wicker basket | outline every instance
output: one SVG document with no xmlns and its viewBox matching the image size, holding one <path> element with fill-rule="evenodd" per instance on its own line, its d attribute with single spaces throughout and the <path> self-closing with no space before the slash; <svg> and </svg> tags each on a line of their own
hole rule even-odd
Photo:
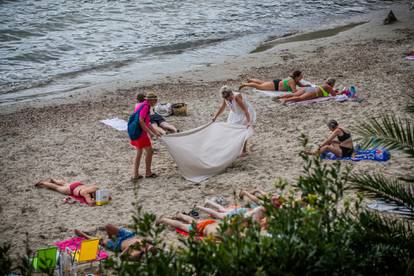
<svg viewBox="0 0 414 276">
<path fill-rule="evenodd" d="M 187 116 L 187 104 L 185 103 L 176 103 L 172 105 L 172 107 L 173 115 L 178 116 Z"/>
</svg>

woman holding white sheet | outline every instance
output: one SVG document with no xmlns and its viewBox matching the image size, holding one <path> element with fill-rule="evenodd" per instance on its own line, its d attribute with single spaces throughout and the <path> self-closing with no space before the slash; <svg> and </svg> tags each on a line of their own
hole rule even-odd
<svg viewBox="0 0 414 276">
<path fill-rule="evenodd" d="M 234 92 L 227 86 L 223 86 L 220 90 L 221 96 L 222 94 L 223 101 L 221 106 L 213 118 L 213 123 L 217 118 L 225 110 L 226 106 L 230 108 L 230 112 L 228 116 L 227 122 L 231 124 L 245 125 L 245 126 L 249 127 L 255 122 L 256 118 L 256 113 L 252 106 L 249 102 L 246 97 L 243 97 L 240 93 Z M 247 156 L 247 140 L 243 147 L 241 157 Z"/>
</svg>

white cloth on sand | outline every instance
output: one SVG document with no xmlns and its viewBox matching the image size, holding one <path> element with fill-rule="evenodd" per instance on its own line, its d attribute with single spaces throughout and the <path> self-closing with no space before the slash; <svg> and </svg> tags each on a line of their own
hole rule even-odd
<svg viewBox="0 0 414 276">
<path fill-rule="evenodd" d="M 237 103 L 235 99 L 236 96 L 241 95 L 243 100 L 244 105 L 246 106 L 250 116 L 250 120 L 252 124 L 256 121 L 256 113 L 254 109 L 246 97 L 237 92 L 233 92 L 234 97 L 232 101 L 229 101 L 225 100 L 226 103 L 230 110 L 227 121 L 228 123 L 232 124 L 247 125 L 247 120 L 246 115 L 239 105 Z"/>
<path fill-rule="evenodd" d="M 122 119 L 117 118 L 113 118 L 111 119 L 101 120 L 100 122 L 104 123 L 104 124 L 112 127 L 120 131 L 127 131 L 127 121 L 126 121 Z"/>
<path fill-rule="evenodd" d="M 241 153 L 245 142 L 253 133 L 253 129 L 249 127 L 221 122 L 210 123 L 188 131 L 162 136 L 161 139 L 165 144 L 169 152 L 177 164 L 180 174 L 187 180 L 198 183 L 210 177 L 222 172 L 236 160 Z"/>
</svg>

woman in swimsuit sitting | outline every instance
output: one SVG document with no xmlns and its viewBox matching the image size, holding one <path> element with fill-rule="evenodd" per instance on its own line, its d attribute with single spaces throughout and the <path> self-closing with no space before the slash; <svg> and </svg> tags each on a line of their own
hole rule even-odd
<svg viewBox="0 0 414 276">
<path fill-rule="evenodd" d="M 300 89 L 296 92 L 294 93 L 276 97 L 276 99 L 280 99 L 281 103 L 292 102 L 296 102 L 301 101 L 308 100 L 320 97 L 326 97 L 331 96 L 329 95 L 335 96 L 334 86 L 335 84 L 335 79 L 329 78 L 331 79 L 326 80 L 322 85 L 314 87 L 308 87 Z"/>
<path fill-rule="evenodd" d="M 334 119 L 328 122 L 328 127 L 332 133 L 319 147 L 317 151 L 313 154 L 321 154 L 327 151 L 330 151 L 338 157 L 351 157 L 354 151 L 352 138 L 350 132 L 343 130 Z M 337 141 L 333 140 L 337 137 Z"/>
<path fill-rule="evenodd" d="M 259 90 L 276 91 L 280 91 L 295 92 L 297 91 L 297 86 L 302 87 L 307 87 L 310 85 L 305 85 L 300 82 L 303 78 L 303 74 L 300 70 L 295 70 L 291 76 L 287 78 L 282 80 L 278 79 L 271 81 L 264 81 L 257 79 L 248 79 L 247 83 L 242 83 L 239 88 L 240 90 L 245 87 L 251 87 L 255 88 Z"/>
<path fill-rule="evenodd" d="M 95 205 L 95 194 L 98 189 L 97 185 L 87 186 L 82 183 L 78 182 L 68 183 L 62 180 L 57 180 L 50 178 L 51 179 L 41 181 L 35 184 L 35 187 L 44 187 L 58 192 L 67 195 L 80 197 L 84 198 L 85 202 L 90 206 Z"/>
</svg>

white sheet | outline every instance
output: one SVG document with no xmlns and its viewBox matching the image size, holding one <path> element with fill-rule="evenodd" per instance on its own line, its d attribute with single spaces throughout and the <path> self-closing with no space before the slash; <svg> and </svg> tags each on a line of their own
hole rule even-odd
<svg viewBox="0 0 414 276">
<path fill-rule="evenodd" d="M 111 119 L 101 120 L 100 122 L 104 123 L 104 124 L 112 127 L 118 130 L 119 131 L 127 131 L 127 121 L 126 121 L 122 119 L 117 118 L 113 118 Z"/>
<path fill-rule="evenodd" d="M 241 154 L 244 143 L 253 133 L 253 129 L 245 126 L 217 122 L 208 124 L 197 128 L 180 133 L 163 136 L 161 139 L 165 144 L 169 152 L 177 164 L 181 175 L 187 180 L 198 183 L 210 177 L 222 172 L 236 160 Z"/>
</svg>

